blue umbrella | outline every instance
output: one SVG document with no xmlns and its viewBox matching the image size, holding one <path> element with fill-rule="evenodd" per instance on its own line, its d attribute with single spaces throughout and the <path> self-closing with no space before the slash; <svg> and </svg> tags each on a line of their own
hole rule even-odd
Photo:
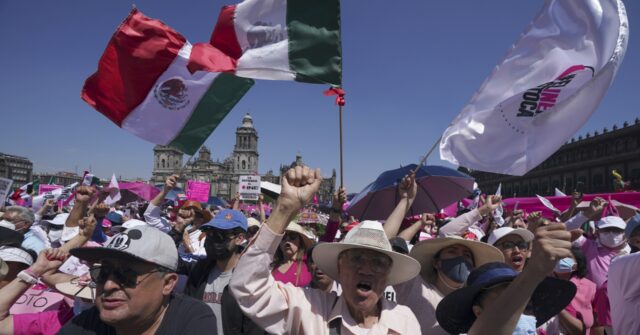
<svg viewBox="0 0 640 335">
<path fill-rule="evenodd" d="M 415 201 L 409 211 L 409 216 L 430 212 L 437 212 L 441 209 L 471 194 L 473 189 L 474 179 L 468 175 L 447 167 L 437 166 L 422 166 L 416 173 L 417 192 Z M 357 195 L 351 201 L 347 211 L 351 215 L 361 220 L 369 219 L 376 220 L 384 220 L 389 216 L 399 201 L 397 188 L 403 177 L 415 169 L 418 165 L 413 164 L 384 172 L 373 182 L 366 187 Z"/>
</svg>

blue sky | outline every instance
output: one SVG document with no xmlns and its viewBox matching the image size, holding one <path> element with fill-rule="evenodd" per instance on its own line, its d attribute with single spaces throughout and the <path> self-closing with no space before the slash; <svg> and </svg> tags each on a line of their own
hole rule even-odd
<svg viewBox="0 0 640 335">
<path fill-rule="evenodd" d="M 406 1 L 348 0 L 342 2 L 343 80 L 347 95 L 344 117 L 345 182 L 349 192 L 358 192 L 382 171 L 417 162 L 445 129 L 542 6 L 542 1 L 490 0 Z M 80 100 L 80 91 L 85 79 L 95 71 L 98 60 L 114 30 L 131 9 L 131 1 L 0 1 L 0 39 L 4 43 L 0 54 L 2 130 L 0 134 L 0 152 L 26 156 L 33 161 L 35 171 L 81 171 L 90 168 L 100 177 L 108 178 L 112 172 L 127 178 L 150 177 L 153 163 L 152 145 L 122 130 Z M 337 111 L 332 99 L 322 95 L 325 86 L 287 82 L 259 81 L 206 141 L 215 158 L 226 158 L 233 149 L 235 129 L 246 112 L 251 113 L 259 133 L 260 171 L 277 170 L 281 163 L 290 163 L 298 152 L 309 166 L 320 167 L 326 176 L 339 164 Z M 640 115 L 637 102 L 640 64 L 640 43 L 634 31 L 640 19 L 640 1 L 626 1 L 631 32 L 626 57 L 613 84 L 598 110 L 576 136 L 635 119 Z M 221 6 L 228 3 L 217 0 L 179 2 L 140 0 L 135 4 L 146 15 L 163 21 L 181 33 L 193 43 L 208 41 Z M 435 153 L 428 164 L 444 164 Z"/>
</svg>

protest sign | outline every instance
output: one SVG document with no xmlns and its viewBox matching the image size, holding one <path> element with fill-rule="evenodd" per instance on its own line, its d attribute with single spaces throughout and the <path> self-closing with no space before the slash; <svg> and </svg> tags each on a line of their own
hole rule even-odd
<svg viewBox="0 0 640 335">
<path fill-rule="evenodd" d="M 256 176 L 252 175 L 250 176 L 239 176 L 239 185 L 238 189 L 240 194 L 240 199 L 243 200 L 254 200 L 254 201 L 258 200 L 260 193 L 261 176 Z"/>
<path fill-rule="evenodd" d="M 13 181 L 10 179 L 4 178 L 0 178 L 0 206 L 4 205 L 6 199 L 10 192 Z"/>
<path fill-rule="evenodd" d="M 192 200 L 200 202 L 208 202 L 209 199 L 210 185 L 208 182 L 201 182 L 193 180 L 187 180 L 187 186 L 186 195 L 188 200 Z"/>
<path fill-rule="evenodd" d="M 19 314 L 34 313 L 46 311 L 54 311 L 59 309 L 61 304 L 66 302 L 69 306 L 73 306 L 73 300 L 67 298 L 63 295 L 59 293 L 36 289 L 31 288 L 21 295 L 18 299 L 12 306 L 10 310 L 10 314 Z"/>
<path fill-rule="evenodd" d="M 41 184 L 39 188 L 39 194 L 41 194 L 53 191 L 53 190 L 63 188 L 63 186 L 62 185 L 50 184 Z"/>
</svg>

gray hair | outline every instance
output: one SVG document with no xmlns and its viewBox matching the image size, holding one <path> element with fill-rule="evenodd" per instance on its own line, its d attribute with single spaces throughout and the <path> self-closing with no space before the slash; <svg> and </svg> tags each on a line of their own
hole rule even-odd
<svg viewBox="0 0 640 335">
<path fill-rule="evenodd" d="M 31 224 L 35 221 L 35 216 L 33 212 L 29 209 L 21 206 L 10 206 L 5 208 L 5 213 L 10 213 L 12 212 L 17 213 L 17 216 Z"/>
</svg>

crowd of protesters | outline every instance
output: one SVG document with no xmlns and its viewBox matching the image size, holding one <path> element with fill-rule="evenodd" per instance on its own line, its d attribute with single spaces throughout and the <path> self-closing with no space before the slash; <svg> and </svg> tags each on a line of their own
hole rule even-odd
<svg viewBox="0 0 640 335">
<path fill-rule="evenodd" d="M 227 207 L 206 208 L 199 202 L 170 203 L 164 199 L 176 185 L 180 176 L 167 177 L 163 190 L 149 202 L 134 208 L 104 204 L 106 193 L 88 185 L 75 188 L 73 205 L 65 209 L 49 199 L 35 213 L 31 208 L 12 205 L 2 207 L 0 226 L 0 334 L 608 334 L 640 334 L 640 214 L 627 218 L 609 215 L 607 201 L 596 197 L 585 210 L 577 209 L 583 194 L 573 193 L 571 208 L 553 217 L 543 217 L 540 212 L 527 213 L 521 210 L 495 215 L 503 200 L 498 196 L 484 196 L 478 206 L 460 209 L 457 217 L 447 217 L 441 213 L 426 213 L 412 221 L 407 219 L 408 210 L 416 199 L 416 180 L 410 173 L 397 185 L 397 207 L 386 217 L 358 222 L 342 211 L 348 195 L 343 187 L 338 190 L 328 211 L 329 221 L 320 229 L 297 222 L 296 217 L 311 201 L 321 185 L 320 171 L 298 165 L 282 177 L 282 190 L 267 214 L 261 195 L 254 213 L 241 211 L 238 197 Z M 47 304 L 34 303 L 46 298 Z"/>
</svg>

